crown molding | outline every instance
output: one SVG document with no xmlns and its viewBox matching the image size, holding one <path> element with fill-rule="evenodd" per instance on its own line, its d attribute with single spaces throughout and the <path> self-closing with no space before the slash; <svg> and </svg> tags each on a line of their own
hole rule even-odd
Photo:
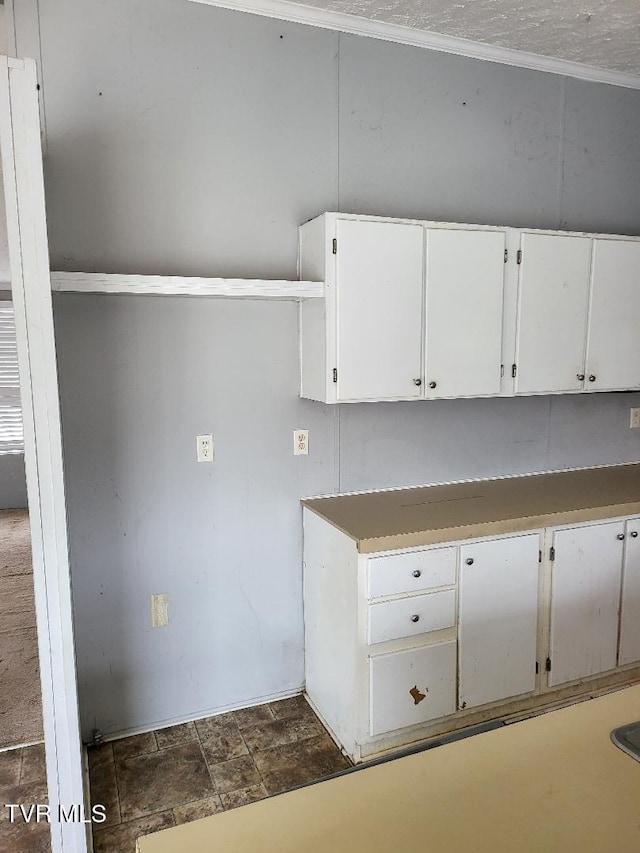
<svg viewBox="0 0 640 853">
<path fill-rule="evenodd" d="M 640 89 L 640 76 L 590 66 L 580 63 L 502 47 L 351 15 L 303 5 L 289 0 L 189 0 L 192 2 L 279 19 L 293 23 L 301 24 L 423 48 L 496 63 L 627 88 Z"/>
</svg>

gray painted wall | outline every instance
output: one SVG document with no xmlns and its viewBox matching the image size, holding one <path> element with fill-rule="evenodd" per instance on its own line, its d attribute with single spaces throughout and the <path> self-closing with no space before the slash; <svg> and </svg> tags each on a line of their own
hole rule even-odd
<svg viewBox="0 0 640 853">
<path fill-rule="evenodd" d="M 327 209 L 489 223 L 640 233 L 640 92 L 621 90 L 293 25 L 173 0 L 62 1 L 41 6 L 42 74 L 47 137 L 46 182 L 53 268 L 58 269 L 293 278 L 298 223 Z M 59 295 L 55 301 L 60 371 L 79 674 L 85 734 L 95 725 L 108 732 L 182 719 L 296 689 L 303 684 L 300 495 L 633 460 L 640 458 L 640 435 L 628 430 L 628 408 L 640 394 L 327 407 L 297 399 L 296 307 L 282 303 Z M 150 595 L 168 592 L 171 622 L 167 628 L 150 628 Z M 211 466 L 195 464 L 195 434 L 212 431 L 216 439 L 216 460 Z M 310 457 L 292 457 L 292 429 L 310 428 Z M 18 31 L 19 53 L 31 52 Z"/>
<path fill-rule="evenodd" d="M 21 452 L 13 454 L 0 455 L 0 509 L 27 508 L 26 478 L 25 476 L 24 456 Z"/>
</svg>

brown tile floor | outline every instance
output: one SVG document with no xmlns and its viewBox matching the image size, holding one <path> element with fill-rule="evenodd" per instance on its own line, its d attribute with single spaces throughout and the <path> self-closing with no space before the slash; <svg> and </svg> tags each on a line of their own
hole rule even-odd
<svg viewBox="0 0 640 853">
<path fill-rule="evenodd" d="M 89 761 L 92 803 L 106 805 L 107 821 L 93 829 L 95 853 L 135 853 L 135 838 L 147 833 L 243 805 L 313 781 L 349 766 L 304 699 L 300 696 L 107 743 L 89 750 Z"/>
<path fill-rule="evenodd" d="M 12 823 L 9 819 L 9 811 L 5 804 L 45 804 L 47 800 L 46 774 L 44 745 L 41 744 L 0 753 L 0 850 L 4 853 L 50 853 L 50 838 L 48 823 L 25 822 L 19 818 Z"/>
</svg>

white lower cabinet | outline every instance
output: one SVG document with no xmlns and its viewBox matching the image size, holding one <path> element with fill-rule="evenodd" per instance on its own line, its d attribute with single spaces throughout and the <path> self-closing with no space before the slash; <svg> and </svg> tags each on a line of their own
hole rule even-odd
<svg viewBox="0 0 640 853">
<path fill-rule="evenodd" d="M 538 592 L 540 537 L 538 533 L 465 545 L 460 548 L 459 615 L 459 705 L 461 709 L 475 707 L 533 691 L 536 686 L 536 655 L 538 624 Z"/>
<path fill-rule="evenodd" d="M 438 718 L 454 713 L 456 701 L 456 644 L 454 640 L 435 645 L 388 654 L 375 655 L 370 658 L 370 732 L 373 736 Z"/>
<path fill-rule="evenodd" d="M 586 693 L 596 680 L 599 688 L 630 677 L 618 667 L 640 676 L 640 518 L 632 517 L 370 554 L 360 553 L 355 539 L 304 507 L 305 670 L 307 696 L 347 754 L 356 762 L 389 750 L 468 725 L 549 704 L 562 687 L 564 697 Z"/>
<path fill-rule="evenodd" d="M 614 669 L 617 664 L 619 610 L 625 525 L 621 520 L 599 524 L 592 524 L 556 531 L 553 536 L 552 564 L 549 685 L 559 685 Z"/>
</svg>

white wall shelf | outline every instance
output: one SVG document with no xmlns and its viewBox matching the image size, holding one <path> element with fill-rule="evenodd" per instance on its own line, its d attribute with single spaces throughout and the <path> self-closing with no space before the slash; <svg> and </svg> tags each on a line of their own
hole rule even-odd
<svg viewBox="0 0 640 853">
<path fill-rule="evenodd" d="M 313 298 L 322 298 L 324 294 L 324 282 L 210 278 L 145 275 L 132 275 L 68 272 L 51 272 L 51 287 L 54 292 L 111 293 L 138 295 L 169 295 L 219 297 L 239 297 L 257 299 L 285 299 L 298 301 Z"/>
</svg>

